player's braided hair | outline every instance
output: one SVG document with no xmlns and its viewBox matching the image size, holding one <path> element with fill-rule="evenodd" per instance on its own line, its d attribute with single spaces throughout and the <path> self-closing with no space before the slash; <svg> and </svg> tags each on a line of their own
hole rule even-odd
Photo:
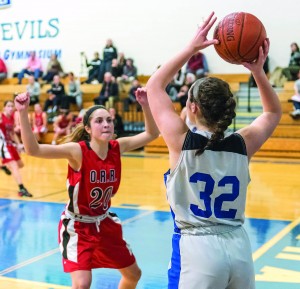
<svg viewBox="0 0 300 289">
<path fill-rule="evenodd" d="M 205 125 L 212 129 L 213 133 L 211 137 L 208 141 L 205 147 L 200 148 L 196 153 L 196 155 L 201 155 L 205 149 L 209 148 L 224 138 L 224 132 L 232 122 L 233 119 L 236 115 L 235 110 L 236 102 L 230 89 L 228 83 L 220 79 L 212 77 L 208 77 L 196 81 L 191 89 L 190 94 L 191 94 L 190 101 L 198 104 L 200 110 L 203 116 L 205 122 Z"/>
</svg>

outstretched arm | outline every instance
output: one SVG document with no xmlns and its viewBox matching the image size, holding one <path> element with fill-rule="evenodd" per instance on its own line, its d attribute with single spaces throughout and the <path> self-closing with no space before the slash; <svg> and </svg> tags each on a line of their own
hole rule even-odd
<svg viewBox="0 0 300 289">
<path fill-rule="evenodd" d="M 211 13 L 198 30 L 194 37 L 183 50 L 165 64 L 160 67 L 151 77 L 147 84 L 149 104 L 155 120 L 162 135 L 167 143 L 170 153 L 179 153 L 181 149 L 185 134 L 188 128 L 183 120 L 177 114 L 169 97 L 165 91 L 165 88 L 175 75 L 183 66 L 196 52 L 209 46 L 218 43 L 217 39 L 208 40 L 207 35 L 216 20 L 213 13 Z"/>
<path fill-rule="evenodd" d="M 248 126 L 238 131 L 243 137 L 245 141 L 247 149 L 247 153 L 249 158 L 250 159 L 254 153 L 258 151 L 263 144 L 272 134 L 279 122 L 282 114 L 281 105 L 278 97 L 276 93 L 270 84 L 265 73 L 263 69 L 263 65 L 265 61 L 269 51 L 269 41 L 268 39 L 264 41 L 264 46 L 259 48 L 259 57 L 255 62 L 251 63 L 243 63 L 243 65 L 251 71 L 256 82 L 258 87 L 263 108 L 263 113 L 258 117 Z"/>
<path fill-rule="evenodd" d="M 79 168 L 81 163 L 81 151 L 79 145 L 75 143 L 69 143 L 57 146 L 43 144 L 39 144 L 36 139 L 32 131 L 28 117 L 28 109 L 30 98 L 27 92 L 18 95 L 15 99 L 15 107 L 19 112 L 20 116 L 21 132 L 22 139 L 26 153 L 30 155 L 42 158 L 65 158 L 69 160 L 70 164 L 73 168 Z"/>
<path fill-rule="evenodd" d="M 120 146 L 121 153 L 139 148 L 144 146 L 151 141 L 158 137 L 159 133 L 159 131 L 156 125 L 152 115 L 150 109 L 147 98 L 147 92 L 145 88 L 138 88 L 136 92 L 136 98 L 139 103 L 142 107 L 144 113 L 145 123 L 145 131 L 141 133 L 131 137 L 127 137 L 121 138 L 118 139 Z"/>
</svg>

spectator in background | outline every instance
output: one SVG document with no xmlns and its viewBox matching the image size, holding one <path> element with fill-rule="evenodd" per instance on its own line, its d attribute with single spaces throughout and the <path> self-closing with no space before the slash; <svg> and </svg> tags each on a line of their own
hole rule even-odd
<svg viewBox="0 0 300 289">
<path fill-rule="evenodd" d="M 113 42 L 111 39 L 107 39 L 106 45 L 105 46 L 103 50 L 103 62 L 101 66 L 100 78 L 99 81 L 101 84 L 103 81 L 104 75 L 106 72 L 110 72 L 111 70 L 112 61 L 113 59 L 118 57 L 117 49 L 116 48 L 113 44 Z"/>
<path fill-rule="evenodd" d="M 41 137 L 47 133 L 47 116 L 46 112 L 43 111 L 41 105 L 38 103 L 37 102 L 34 106 L 34 110 L 30 115 L 30 119 L 32 126 L 32 130 L 38 142 L 40 142 L 41 138 Z"/>
<path fill-rule="evenodd" d="M 166 86 L 166 91 L 173 103 L 174 102 L 177 100 L 177 94 L 178 94 L 177 90 L 173 84 L 172 82 L 170 83 Z"/>
<path fill-rule="evenodd" d="M 290 116 L 295 119 L 296 119 L 300 118 L 300 71 L 298 71 L 298 79 L 295 81 L 294 86 L 295 94 L 290 98 L 292 99 L 288 100 L 292 102 L 294 107 L 294 111 L 290 112 Z"/>
<path fill-rule="evenodd" d="M 124 126 L 123 121 L 121 116 L 117 113 L 115 108 L 111 107 L 110 109 L 109 107 L 109 112 L 112 118 L 114 125 L 114 133 L 115 133 L 117 137 L 122 137 L 124 134 Z"/>
<path fill-rule="evenodd" d="M 291 50 L 291 53 L 289 62 L 289 66 L 285 68 L 280 67 L 276 67 L 272 73 L 271 74 L 269 80 L 270 84 L 274 87 L 283 87 L 283 86 L 286 81 L 292 81 L 297 79 L 297 74 L 300 69 L 300 54 L 299 47 L 297 43 L 293 42 L 290 46 Z"/>
<path fill-rule="evenodd" d="M 117 59 L 113 59 L 112 62 L 111 71 L 112 75 L 116 81 L 122 74 L 123 72 L 123 67 L 119 64 Z"/>
<path fill-rule="evenodd" d="M 300 51 L 299 47 L 297 43 L 293 42 L 290 47 L 291 47 L 291 53 L 288 67 L 283 69 L 282 74 L 286 77 L 288 81 L 292 81 L 297 80 L 298 76 L 297 76 L 300 69 Z"/>
<path fill-rule="evenodd" d="M 53 81 L 53 77 L 56 75 L 60 75 L 61 77 L 64 75 L 62 67 L 60 63 L 57 58 L 57 56 L 56 54 L 52 54 L 47 66 L 47 70 L 46 75 L 42 78 L 46 83 L 50 83 Z"/>
<path fill-rule="evenodd" d="M 73 72 L 70 72 L 68 75 L 69 80 L 68 85 L 67 91 L 67 95 L 66 95 L 62 97 L 61 108 L 68 110 L 69 110 L 70 106 L 70 104 L 76 104 L 79 111 L 81 109 L 82 105 L 82 94 L 79 80 L 76 80 L 76 79 Z"/>
<path fill-rule="evenodd" d="M 0 58 L 0 81 L 2 81 L 7 78 L 7 68 L 3 59 Z"/>
<path fill-rule="evenodd" d="M 177 102 L 180 102 L 182 110 L 186 105 L 186 102 L 188 98 L 188 96 L 189 86 L 185 84 L 180 88 L 180 89 L 177 95 Z"/>
<path fill-rule="evenodd" d="M 100 69 L 102 61 L 100 58 L 99 53 L 97 52 L 94 53 L 94 57 L 89 63 L 86 56 L 83 52 L 83 55 L 86 61 L 86 65 L 89 69 L 88 75 L 88 79 L 82 82 L 82 84 L 85 83 L 89 84 L 96 80 L 96 81 L 100 82 Z"/>
<path fill-rule="evenodd" d="M 30 99 L 30 106 L 34 105 L 37 103 L 39 103 L 40 92 L 41 92 L 40 84 L 39 82 L 35 80 L 34 76 L 30 75 L 28 79 L 28 84 L 26 87 L 27 92 L 29 93 Z"/>
<path fill-rule="evenodd" d="M 185 72 L 184 74 L 183 69 L 180 69 L 175 75 L 172 82 L 177 91 L 179 92 L 179 91 L 181 87 L 184 83 L 185 79 Z"/>
<path fill-rule="evenodd" d="M 61 83 L 59 75 L 55 75 L 53 79 L 53 82 L 50 89 L 47 91 L 48 95 L 48 99 L 45 102 L 44 108 L 43 110 L 47 112 L 47 113 L 59 111 L 58 110 L 61 104 L 62 97 L 66 96 L 65 95 L 65 89 L 63 84 Z M 50 111 L 49 107 L 52 106 L 52 108 Z"/>
<path fill-rule="evenodd" d="M 59 111 L 59 115 L 55 118 L 53 125 L 54 133 L 53 139 L 51 144 L 54 145 L 56 145 L 59 138 L 71 133 L 71 129 L 73 118 L 73 114 L 69 112 L 70 111 L 64 109 L 60 109 Z"/>
<path fill-rule="evenodd" d="M 110 72 L 106 72 L 104 75 L 104 79 L 103 83 L 99 96 L 94 99 L 94 103 L 97 104 L 106 106 L 105 105 L 108 100 L 110 100 L 109 106 L 112 107 L 115 100 L 118 100 L 119 96 L 119 91 L 117 83 L 113 80 L 112 74 Z"/>
<path fill-rule="evenodd" d="M 35 51 L 32 51 L 28 60 L 27 63 L 26 67 L 23 69 L 21 71 L 18 75 L 18 84 L 21 84 L 25 74 L 32 75 L 33 75 L 36 81 L 38 81 L 39 77 L 41 77 L 43 73 L 42 65 L 41 61 L 36 55 Z"/>
<path fill-rule="evenodd" d="M 127 60 L 126 58 L 126 63 L 124 67 L 123 68 L 123 72 L 121 76 L 117 80 L 119 85 L 119 89 L 124 92 L 125 91 L 124 86 L 123 84 L 126 83 L 132 83 L 132 82 L 137 76 L 137 69 L 135 65 L 134 67 L 134 63 L 133 59 L 129 58 Z"/>
<path fill-rule="evenodd" d="M 184 84 L 188 86 L 190 88 L 193 84 L 195 82 L 196 78 L 195 74 L 191 73 L 187 73 L 186 75 Z"/>
<path fill-rule="evenodd" d="M 141 110 L 141 107 L 137 101 L 136 97 L 136 93 L 137 89 L 142 87 L 139 82 L 138 80 L 134 80 L 128 94 L 128 97 L 124 99 L 124 111 L 128 112 L 129 110 L 129 105 L 132 104 L 136 104 L 137 108 L 137 110 Z"/>
<path fill-rule="evenodd" d="M 202 53 L 200 52 L 198 52 L 192 56 L 188 61 L 186 67 L 186 73 L 191 73 L 195 74 L 197 79 L 204 77 L 208 75 L 208 64 L 206 58 L 206 56 Z"/>
<path fill-rule="evenodd" d="M 125 67 L 126 61 L 125 54 L 123 52 L 119 52 L 118 55 L 118 63 L 122 68 L 122 72 L 123 70 L 124 65 Z"/>
</svg>

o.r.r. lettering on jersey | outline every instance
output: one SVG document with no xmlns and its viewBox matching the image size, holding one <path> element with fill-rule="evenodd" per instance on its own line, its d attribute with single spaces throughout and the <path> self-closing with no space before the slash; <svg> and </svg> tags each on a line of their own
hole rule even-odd
<svg viewBox="0 0 300 289">
<path fill-rule="evenodd" d="M 110 169 L 108 173 L 106 170 L 95 171 L 97 170 L 91 170 L 90 173 L 90 182 L 93 183 L 108 183 L 117 181 L 115 176 L 116 174 L 114 169 Z"/>
</svg>

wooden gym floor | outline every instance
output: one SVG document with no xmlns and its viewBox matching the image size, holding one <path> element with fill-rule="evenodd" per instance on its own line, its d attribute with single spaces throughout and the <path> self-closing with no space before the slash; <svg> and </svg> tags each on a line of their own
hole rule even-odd
<svg viewBox="0 0 300 289">
<path fill-rule="evenodd" d="M 17 197 L 17 187 L 12 177 L 0 172 L 0 288 L 19 289 L 55 289 L 70 288 L 70 277 L 62 271 L 61 259 L 57 244 L 57 224 L 67 199 L 65 182 L 66 178 L 66 160 L 42 160 L 22 154 L 25 165 L 22 172 L 25 185 L 34 196 L 31 200 Z M 250 162 L 251 182 L 248 190 L 245 228 L 249 234 L 253 250 L 253 257 L 255 264 L 257 289 L 271 289 L 275 288 L 300 289 L 300 160 L 255 158 Z M 171 237 L 173 225 L 165 195 L 163 180 L 163 174 L 168 168 L 168 154 L 149 154 L 137 151 L 125 154 L 122 158 L 123 169 L 122 174 L 122 182 L 118 193 L 112 200 L 112 210 L 118 214 L 123 223 L 125 237 L 132 247 L 143 273 L 138 289 L 146 289 L 167 288 L 167 271 L 171 250 Z M 120 276 L 116 270 L 99 269 L 94 271 L 92 289 L 116 288 Z"/>
</svg>

